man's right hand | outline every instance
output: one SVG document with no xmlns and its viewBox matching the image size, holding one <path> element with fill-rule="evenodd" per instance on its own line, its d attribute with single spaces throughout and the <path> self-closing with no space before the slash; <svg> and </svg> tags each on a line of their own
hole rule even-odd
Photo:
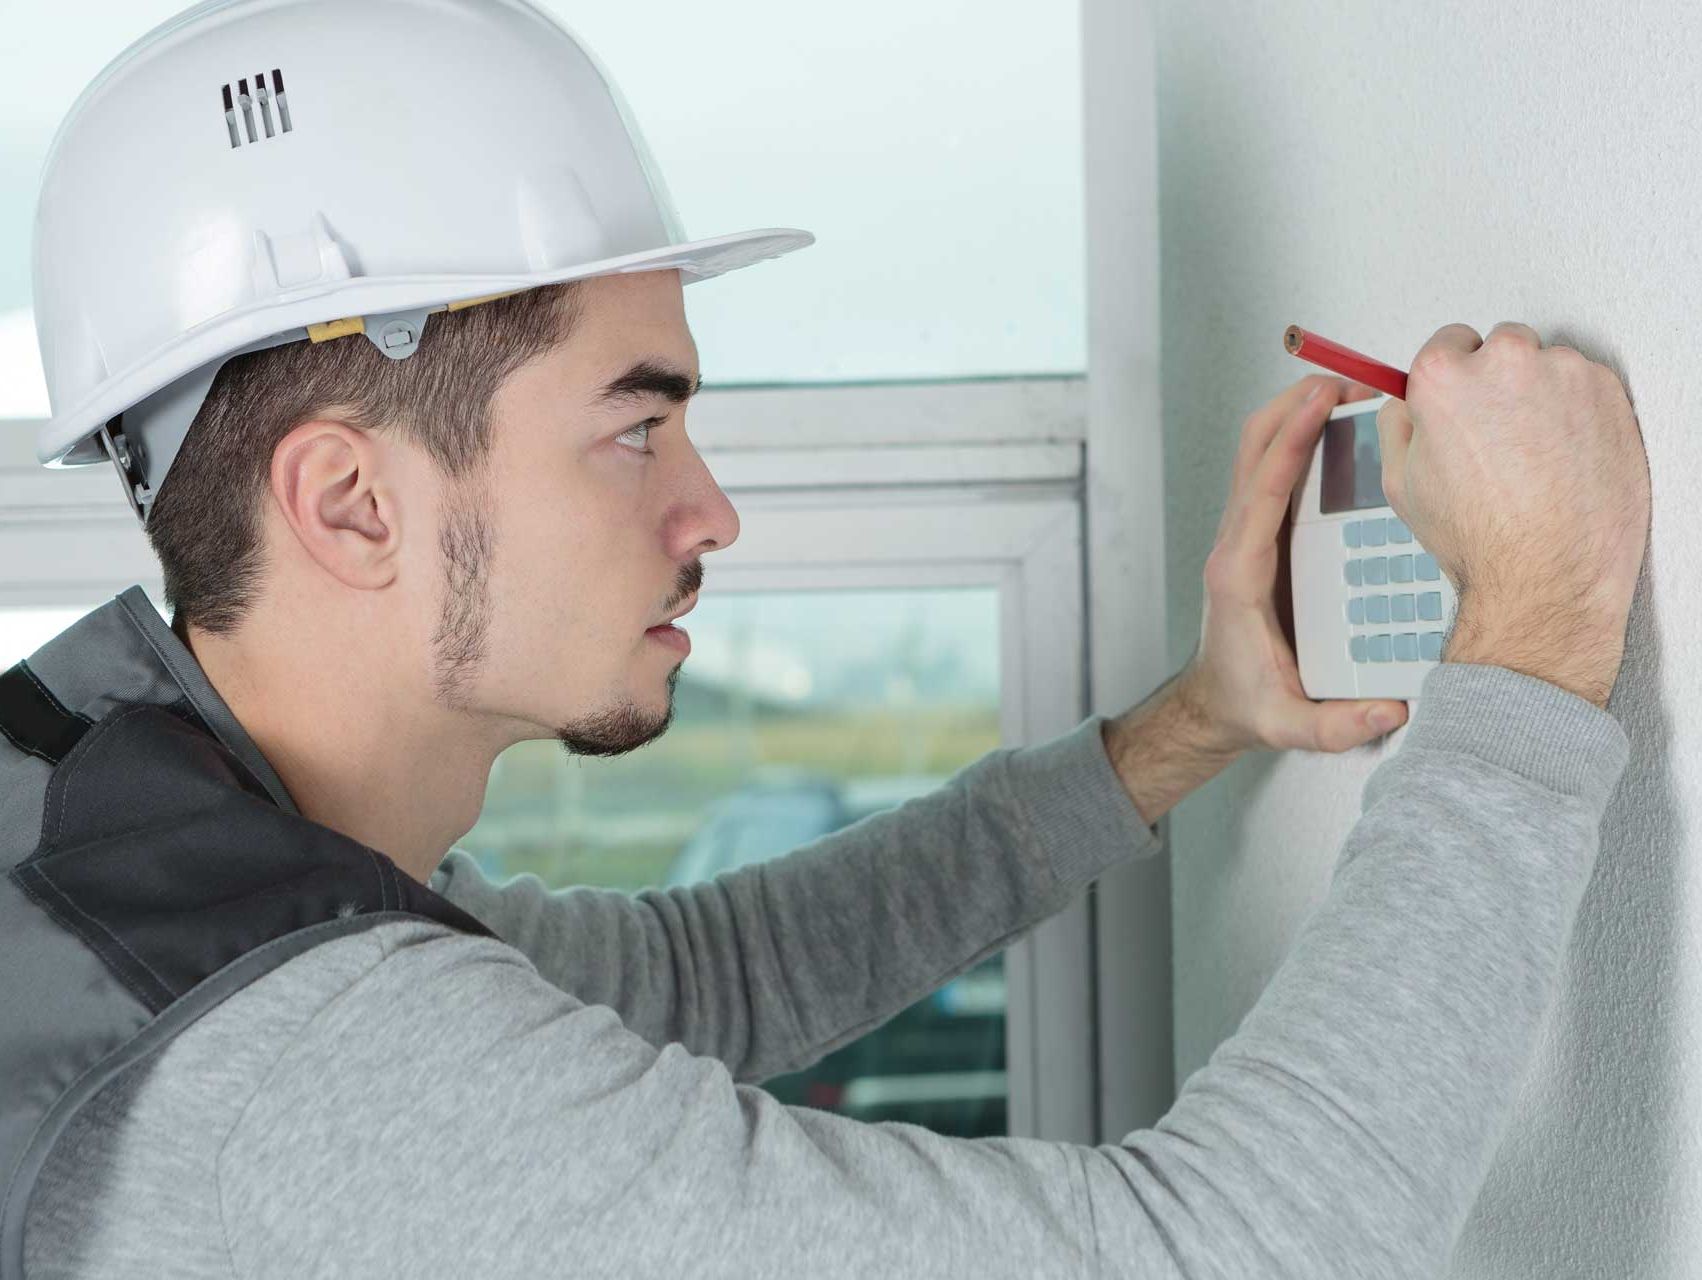
<svg viewBox="0 0 1702 1280">
<path fill-rule="evenodd" d="M 1567 346 L 1544 347 L 1531 327 L 1509 322 L 1496 325 L 1485 340 L 1463 323 L 1444 326 L 1420 349 L 1411 366 L 1406 400 L 1390 399 L 1377 415 L 1387 501 L 1454 584 L 1459 604 L 1442 661 L 1498 665 L 1548 681 L 1604 707 L 1620 668 L 1630 607 L 1646 546 L 1650 512 L 1648 465 L 1637 421 L 1618 375 Z"/>
</svg>

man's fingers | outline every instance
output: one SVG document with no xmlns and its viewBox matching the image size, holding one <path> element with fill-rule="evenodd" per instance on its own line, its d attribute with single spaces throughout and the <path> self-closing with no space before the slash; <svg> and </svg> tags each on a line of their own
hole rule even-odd
<svg viewBox="0 0 1702 1280">
<path fill-rule="evenodd" d="M 1381 479 L 1385 498 L 1397 512 L 1404 510 L 1404 492 L 1402 485 L 1405 473 L 1406 459 L 1413 432 L 1413 425 L 1405 400 L 1392 398 L 1379 409 L 1376 422 L 1378 434 L 1381 465 Z"/>
<path fill-rule="evenodd" d="M 1518 322 L 1498 322 L 1483 339 L 1486 346 L 1499 335 L 1507 335 L 1520 341 L 1534 350 L 1541 350 L 1543 345 L 1539 333 L 1532 326 Z"/>
<path fill-rule="evenodd" d="M 1232 492 L 1243 489 L 1264 456 L 1272 441 L 1292 412 L 1314 387 L 1324 387 L 1324 398 L 1328 399 L 1329 384 L 1343 385 L 1342 380 L 1324 375 L 1313 375 L 1300 380 L 1280 393 L 1264 406 L 1249 416 L 1244 427 L 1234 467 Z"/>
<path fill-rule="evenodd" d="M 1474 328 L 1462 323 L 1451 323 L 1438 329 L 1420 349 L 1413 359 L 1412 368 L 1416 370 L 1429 365 L 1438 365 L 1461 359 L 1479 349 L 1483 344 L 1483 340 Z"/>
<path fill-rule="evenodd" d="M 1282 423 L 1245 488 L 1245 495 L 1230 535 L 1232 540 L 1244 549 L 1273 544 L 1295 488 L 1304 475 L 1326 419 L 1337 403 L 1333 389 L 1327 386 L 1312 402 L 1295 405 Z"/>
<path fill-rule="evenodd" d="M 1286 747 L 1335 753 L 1361 745 L 1385 734 L 1407 721 L 1407 708 L 1405 702 L 1384 700 L 1331 701 L 1316 703 L 1297 699 L 1285 708 L 1283 729 L 1287 740 L 1279 745 Z M 1387 726 L 1374 725 L 1369 718 L 1373 711 L 1384 711 L 1391 717 Z"/>
<path fill-rule="evenodd" d="M 1283 427 L 1314 386 L 1322 388 L 1320 421 L 1338 404 L 1374 398 L 1385 394 L 1365 384 L 1320 374 L 1308 376 L 1289 387 L 1247 419 L 1237 451 L 1230 496 L 1218 526 L 1218 540 L 1239 521 L 1255 475 Z M 1336 398 L 1329 395 L 1333 385 Z"/>
<path fill-rule="evenodd" d="M 1388 393 L 1361 383 L 1353 382 L 1346 382 L 1340 397 L 1340 403 L 1347 403 L 1379 397 Z"/>
<path fill-rule="evenodd" d="M 1413 424 L 1406 399 L 1392 398 L 1379 409 L 1377 417 L 1382 484 L 1386 501 L 1399 513 L 1404 510 L 1404 478 L 1413 432 Z M 1424 377 L 1479 350 L 1486 344 L 1474 328 L 1461 322 L 1440 327 L 1414 356 L 1410 380 Z M 1535 331 L 1513 322 L 1502 322 L 1490 334 L 1510 333 L 1522 340 L 1525 336 L 1536 338 Z"/>
</svg>

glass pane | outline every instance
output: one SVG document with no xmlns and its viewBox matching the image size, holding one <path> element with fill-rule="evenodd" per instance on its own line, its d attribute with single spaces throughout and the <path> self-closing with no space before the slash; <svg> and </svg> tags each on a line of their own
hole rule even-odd
<svg viewBox="0 0 1702 1280">
<path fill-rule="evenodd" d="M 661 740 L 624 758 L 565 757 L 553 740 L 517 744 L 496 761 L 479 822 L 461 843 L 494 881 L 530 871 L 552 886 L 596 885 L 627 890 L 689 883 L 780 854 L 942 784 L 949 776 L 999 745 L 998 595 L 994 587 L 915 590 L 705 594 L 686 622 L 694 646 L 675 688 L 675 721 Z M 1002 956 L 995 956 L 809 1069 L 764 1083 L 783 1102 L 827 1108 L 863 1119 L 908 1121 L 961 1137 L 1006 1133 L 1004 1058 L 1005 988 Z"/>
<path fill-rule="evenodd" d="M 25 658 L 86 614 L 106 601 L 92 600 L 86 604 L 27 607 L 0 607 L 0 671 Z M 169 621 L 170 611 L 161 597 L 149 592 L 149 598 L 158 612 Z"/>
<path fill-rule="evenodd" d="M 1027 0 L 863 0 L 854 10 L 782 0 L 634 5 L 626 0 L 551 0 L 545 5 L 591 46 L 622 90 L 668 183 L 688 234 L 697 237 L 777 224 L 813 231 L 816 245 L 686 289 L 688 314 L 709 383 L 835 381 L 1084 371 L 1085 318 L 1079 5 Z"/>
<path fill-rule="evenodd" d="M 26 20 L 22 10 L 7 16 L 6 29 L 13 35 L 24 22 L 24 41 L 9 44 L 20 56 L 6 56 L 0 82 L 0 417 L 46 417 L 50 412 L 33 323 L 30 258 L 31 229 L 42 168 L 54 131 L 83 88 L 112 59 L 138 37 L 189 6 L 187 0 L 87 0 L 73 8 L 32 6 Z"/>
<path fill-rule="evenodd" d="M 8 668 L 28 656 L 96 606 L 92 604 L 85 606 L 26 608 L 0 608 L 0 669 Z"/>
<path fill-rule="evenodd" d="M 852 19 L 840 8 L 767 0 L 708 5 L 677 0 L 635 6 L 623 0 L 549 0 L 545 5 L 592 49 L 622 91 L 666 179 L 688 234 L 696 238 L 767 226 L 801 226 L 819 237 L 811 248 L 691 287 L 685 294 L 708 382 L 799 382 L 1073 372 L 1086 368 L 1079 5 L 1016 0 L 863 0 Z M 10 58 L 0 82 L 0 416 L 44 416 L 48 410 L 30 314 L 29 237 L 40 172 L 52 134 L 82 88 L 114 55 L 187 4 L 174 0 L 82 0 L 75 6 L 31 8 L 27 58 Z"/>
</svg>

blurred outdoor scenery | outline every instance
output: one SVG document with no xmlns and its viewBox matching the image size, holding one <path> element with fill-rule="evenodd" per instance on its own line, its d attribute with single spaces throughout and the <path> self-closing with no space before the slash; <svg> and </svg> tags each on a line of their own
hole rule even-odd
<svg viewBox="0 0 1702 1280">
<path fill-rule="evenodd" d="M 554 888 L 584 885 L 632 891 L 692 884 L 749 863 L 781 855 L 944 783 L 954 772 L 999 746 L 997 591 L 991 588 L 719 594 L 707 587 L 697 607 L 681 623 L 694 642 L 676 685 L 674 723 L 662 738 L 628 757 L 570 757 L 552 740 L 518 744 L 498 758 L 479 823 L 459 843 L 496 883 L 529 871 Z M 763 1083 L 784 1102 L 827 1107 L 862 1119 L 907 1121 L 963 1137 L 1006 1132 L 1003 959 L 995 955 L 876 1030 L 803 1071 Z"/>
</svg>

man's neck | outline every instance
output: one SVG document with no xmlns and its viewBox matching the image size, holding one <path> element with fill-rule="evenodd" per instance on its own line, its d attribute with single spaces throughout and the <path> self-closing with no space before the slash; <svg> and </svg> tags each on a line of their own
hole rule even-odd
<svg viewBox="0 0 1702 1280">
<path fill-rule="evenodd" d="M 466 716 L 446 710 L 407 686 L 388 657 L 398 651 L 389 645 L 336 643 L 295 634 L 287 646 L 243 643 L 245 633 L 266 634 L 263 622 L 252 621 L 231 638 L 190 629 L 189 647 L 212 684 L 279 776 L 302 815 L 384 854 L 422 884 L 479 814 L 492 761 L 506 743 L 481 740 Z"/>
</svg>

